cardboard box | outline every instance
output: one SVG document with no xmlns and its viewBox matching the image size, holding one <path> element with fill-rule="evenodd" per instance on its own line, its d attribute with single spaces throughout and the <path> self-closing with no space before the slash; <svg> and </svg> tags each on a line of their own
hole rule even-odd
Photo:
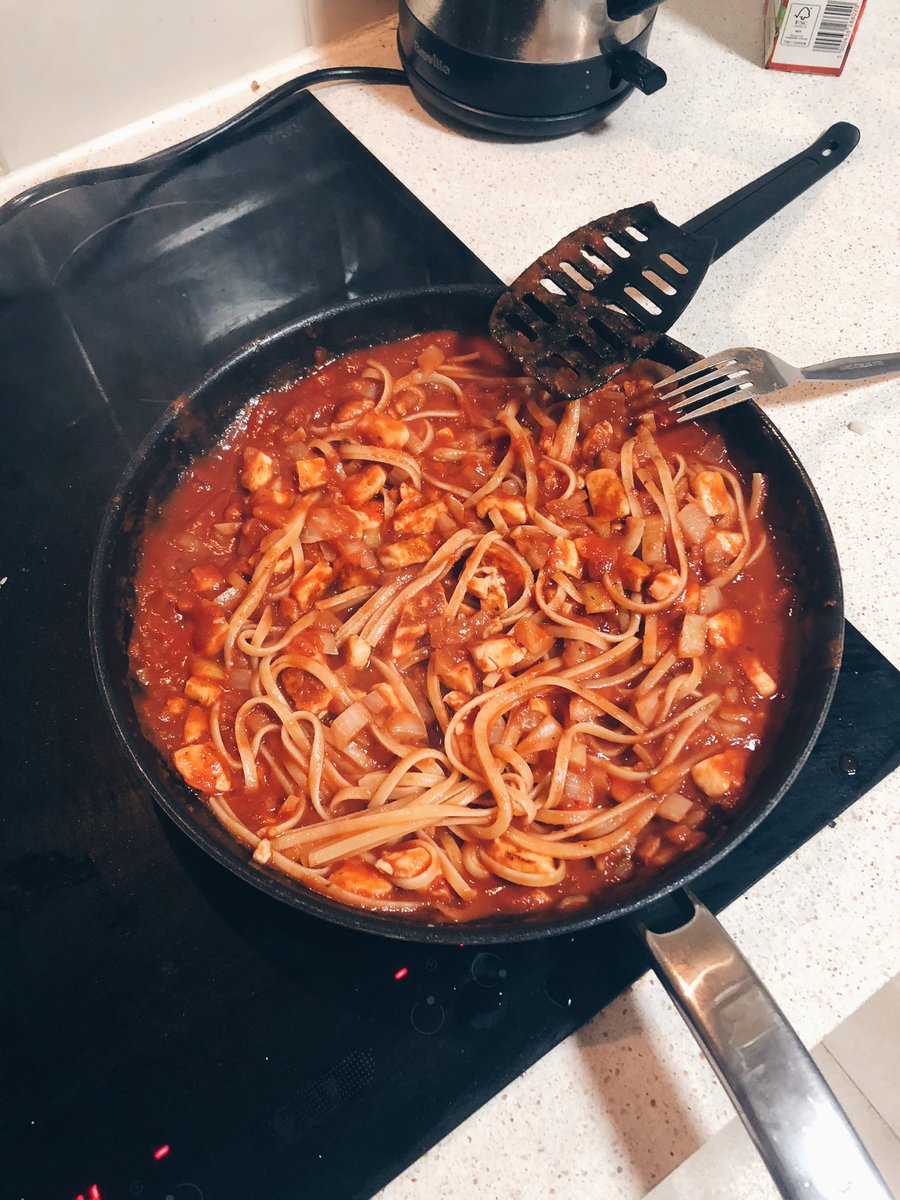
<svg viewBox="0 0 900 1200">
<path fill-rule="evenodd" d="M 765 16 L 766 26 L 765 67 L 769 69 L 840 76 L 846 61 L 867 0 L 818 0 L 808 3 L 803 0 L 767 0 Z"/>
</svg>

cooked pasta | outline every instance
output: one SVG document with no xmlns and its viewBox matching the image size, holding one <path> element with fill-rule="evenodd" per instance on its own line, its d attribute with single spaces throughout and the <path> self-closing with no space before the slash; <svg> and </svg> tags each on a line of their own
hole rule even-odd
<svg viewBox="0 0 900 1200">
<path fill-rule="evenodd" d="M 487 340 L 442 332 L 337 359 L 289 388 L 252 400 L 215 451 L 191 466 L 144 539 L 131 658 L 144 729 L 254 859 L 346 904 L 443 920 L 588 903 L 598 892 L 643 879 L 701 846 L 747 793 L 764 759 L 790 686 L 791 575 L 764 522 L 766 480 L 742 475 L 711 427 L 663 428 L 650 403 L 654 367 L 640 364 L 599 391 L 568 404 L 554 401 Z"/>
</svg>

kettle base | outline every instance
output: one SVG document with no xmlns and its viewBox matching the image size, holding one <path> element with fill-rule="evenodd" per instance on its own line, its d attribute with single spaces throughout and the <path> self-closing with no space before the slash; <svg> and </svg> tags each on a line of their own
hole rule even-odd
<svg viewBox="0 0 900 1200">
<path fill-rule="evenodd" d="M 560 137 L 597 125 L 622 104 L 635 89 L 628 85 L 602 102 L 587 108 L 567 113 L 540 116 L 502 113 L 475 107 L 446 94 L 423 79 L 406 56 L 398 37 L 399 54 L 412 91 L 422 108 L 437 120 L 459 132 L 477 136 L 517 140 L 536 140 Z"/>
</svg>

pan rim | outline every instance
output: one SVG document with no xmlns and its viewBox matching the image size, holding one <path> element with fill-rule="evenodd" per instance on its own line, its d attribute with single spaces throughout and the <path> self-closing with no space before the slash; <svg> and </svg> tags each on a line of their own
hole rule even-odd
<svg viewBox="0 0 900 1200">
<path fill-rule="evenodd" d="M 114 685 L 106 648 L 104 616 L 110 581 L 109 557 L 124 514 L 126 499 L 135 485 L 149 451 L 169 433 L 183 411 L 222 379 L 263 351 L 334 319 L 373 309 L 451 297 L 485 304 L 498 296 L 502 285 L 451 284 L 393 290 L 328 306 L 254 338 L 203 375 L 197 384 L 170 404 L 138 446 L 119 479 L 103 514 L 92 559 L 88 595 L 89 638 L 95 675 L 108 714 L 129 762 L 164 813 L 213 859 L 256 888 L 306 914 L 356 931 L 425 944 L 506 944 L 567 935 L 630 916 L 691 883 L 722 860 L 758 827 L 784 796 L 800 772 L 824 724 L 837 682 L 843 641 L 843 596 L 839 563 L 833 536 L 822 503 L 803 465 L 782 434 L 761 409 L 753 405 L 761 432 L 778 446 L 799 481 L 822 539 L 826 569 L 833 592 L 828 639 L 831 655 L 822 692 L 807 721 L 807 727 L 794 761 L 771 794 L 755 802 L 752 797 L 741 807 L 742 818 L 701 853 L 651 887 L 638 887 L 604 908 L 487 918 L 474 921 L 432 923 L 348 906 L 309 889 L 269 867 L 255 863 L 244 846 L 226 831 L 200 800 L 193 807 L 204 814 L 203 820 L 164 785 L 164 759 L 145 737 L 134 735 Z M 666 338 L 667 346 L 690 362 L 702 356 Z"/>
</svg>

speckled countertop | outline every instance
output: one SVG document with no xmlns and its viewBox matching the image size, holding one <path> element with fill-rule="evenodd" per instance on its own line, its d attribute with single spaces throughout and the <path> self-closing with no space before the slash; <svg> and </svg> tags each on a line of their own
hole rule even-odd
<svg viewBox="0 0 900 1200">
<path fill-rule="evenodd" d="M 804 147 L 835 120 L 850 120 L 862 129 L 862 142 L 845 164 L 714 267 L 673 334 L 702 352 L 740 344 L 763 346 L 795 364 L 900 348 L 900 204 L 897 187 L 900 9 L 886 3 L 868 5 L 844 75 L 838 80 L 761 70 L 762 2 L 718 5 L 698 0 L 668 0 L 657 20 L 651 53 L 669 72 L 669 85 L 653 98 L 634 97 L 602 128 L 549 143 L 508 146 L 466 139 L 434 124 L 404 89 L 345 86 L 319 91 L 319 97 L 372 151 L 497 273 L 508 280 L 570 228 L 608 211 L 650 198 L 675 222 L 687 217 Z M 517 1200 L 642 1197 L 719 1129 L 733 1115 L 725 1095 L 660 986 L 648 976 L 489 1103 L 387 1188 L 383 1200 L 429 1197 Z M 723 920 L 809 1045 L 817 1043 L 897 971 L 900 945 L 900 773 L 893 774 L 726 911 Z M 851 387 L 806 384 L 764 404 L 810 472 L 832 523 L 843 565 L 848 618 L 900 668 L 900 465 L 900 377 Z M 137 157 L 207 126 L 251 100 L 248 80 L 83 150 L 0 179 L 0 201 L 36 180 L 79 167 Z M 384 24 L 324 53 L 324 61 L 395 65 L 392 30 Z M 302 68 L 307 56 L 257 77 L 266 88 Z"/>
</svg>

